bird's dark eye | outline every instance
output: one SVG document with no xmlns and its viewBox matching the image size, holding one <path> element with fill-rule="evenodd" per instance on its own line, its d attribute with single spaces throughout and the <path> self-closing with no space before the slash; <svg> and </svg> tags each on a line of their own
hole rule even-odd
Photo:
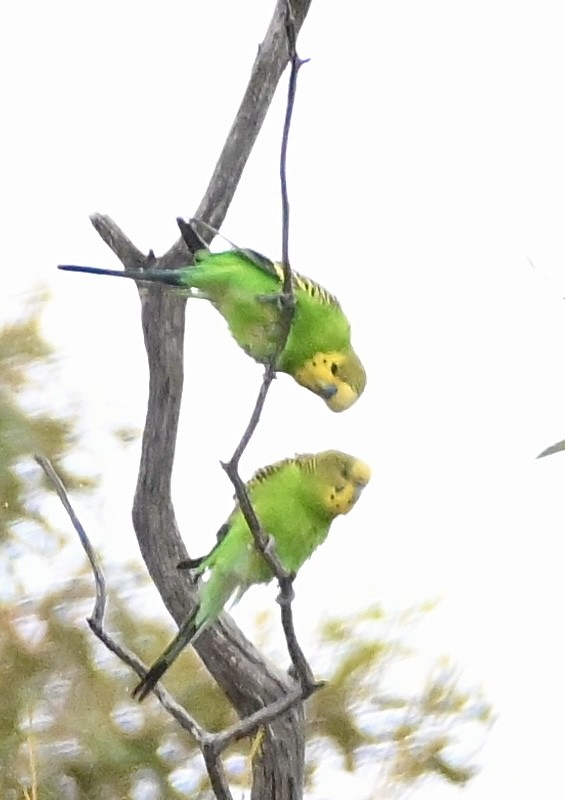
<svg viewBox="0 0 565 800">
<path fill-rule="evenodd" d="M 330 369 L 333 376 L 335 376 L 336 375 L 338 371 L 338 367 L 337 363 L 333 362 Z"/>
<path fill-rule="evenodd" d="M 349 478 L 348 477 L 348 466 L 345 464 L 343 464 L 340 470 L 340 475 L 345 479 Z"/>
</svg>

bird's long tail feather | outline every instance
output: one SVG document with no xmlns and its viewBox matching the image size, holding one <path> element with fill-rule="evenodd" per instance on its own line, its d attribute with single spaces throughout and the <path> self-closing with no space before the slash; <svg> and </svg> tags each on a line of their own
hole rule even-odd
<svg viewBox="0 0 565 800">
<path fill-rule="evenodd" d="M 58 265 L 58 269 L 65 271 L 85 273 L 99 275 L 106 275 L 131 279 L 137 282 L 152 282 L 178 286 L 183 286 L 182 272 L 178 270 L 155 270 L 151 271 L 133 270 L 113 270 L 102 268 L 74 265 Z"/>
<path fill-rule="evenodd" d="M 141 701 L 145 698 L 172 664 L 179 654 L 190 642 L 195 636 L 199 629 L 195 623 L 198 610 L 198 606 L 185 620 L 180 627 L 178 633 L 168 646 L 150 668 L 142 680 L 137 684 L 131 695 Z"/>
</svg>

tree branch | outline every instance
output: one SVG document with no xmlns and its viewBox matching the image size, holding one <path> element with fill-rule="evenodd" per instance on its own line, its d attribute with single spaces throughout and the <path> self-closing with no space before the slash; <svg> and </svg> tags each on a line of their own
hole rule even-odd
<svg viewBox="0 0 565 800">
<path fill-rule="evenodd" d="M 43 470 L 49 480 L 52 484 L 79 537 L 81 543 L 89 561 L 94 575 L 96 590 L 96 598 L 92 618 L 95 624 L 102 626 L 106 602 L 106 582 L 97 556 L 84 529 L 75 513 L 69 500 L 63 483 L 50 462 L 45 456 L 35 455 L 35 460 Z"/>
<path fill-rule="evenodd" d="M 141 551 L 152 579 L 176 622 L 180 624 L 194 605 L 194 588 L 176 568 L 188 556 L 179 534 L 171 498 L 171 481 L 183 383 L 184 299 L 174 292 L 141 290 L 142 325 L 149 366 L 149 394 L 140 465 L 132 516 Z M 283 71 L 289 59 L 286 27 L 287 0 L 278 0 L 264 40 L 259 47 L 249 83 L 206 192 L 194 216 L 217 228 L 221 226 Z M 194 645 L 211 674 L 227 695 L 241 716 L 246 716 L 284 697 L 291 689 L 292 683 L 286 675 L 267 661 L 241 634 L 226 614 L 222 614 L 218 622 L 203 632 Z M 253 761 L 252 800 L 297 800 L 303 780 L 304 754 L 304 711 L 300 702 L 267 726 L 260 753 Z M 153 268 L 175 268 L 190 263 L 190 255 L 181 237 L 161 258 L 144 257 L 112 220 L 96 213 L 90 220 L 126 268 L 141 268 L 150 260 Z M 296 35 L 307 14 L 311 0 L 290 0 Z M 202 237 L 208 242 L 212 236 L 208 230 Z"/>
<path fill-rule="evenodd" d="M 291 290 L 291 276 L 289 252 L 289 231 L 290 209 L 287 180 L 287 157 L 289 137 L 297 85 L 298 71 L 307 60 L 303 61 L 298 57 L 296 46 L 297 31 L 291 3 L 287 0 L 285 7 L 285 17 L 284 21 L 290 65 L 290 74 L 288 86 L 287 100 L 281 147 L 280 162 L 280 172 L 282 215 L 282 261 L 284 273 L 283 290 L 283 295 L 288 295 Z"/>
<path fill-rule="evenodd" d="M 102 239 L 115 254 L 122 263 L 127 264 L 131 268 L 147 266 L 148 258 L 154 258 L 153 253 L 146 257 L 131 241 L 109 216 L 105 215 L 95 214 L 90 218 L 93 225 Z"/>
</svg>

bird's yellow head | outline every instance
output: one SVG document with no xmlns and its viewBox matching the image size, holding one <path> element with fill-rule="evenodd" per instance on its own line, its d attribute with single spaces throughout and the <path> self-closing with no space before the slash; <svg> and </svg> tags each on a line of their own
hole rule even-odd
<svg viewBox="0 0 565 800">
<path fill-rule="evenodd" d="M 358 500 L 362 491 L 370 481 L 371 471 L 368 465 L 362 461 L 352 456 L 336 450 L 330 450 L 319 453 L 315 456 L 315 470 L 320 479 L 321 499 L 325 509 L 333 516 L 348 513 Z"/>
<path fill-rule="evenodd" d="M 363 365 L 353 350 L 343 352 L 317 353 L 297 370 L 294 376 L 298 383 L 320 396 L 331 410 L 335 412 L 340 412 L 347 409 L 354 404 L 364 390 L 366 383 L 366 375 Z"/>
</svg>

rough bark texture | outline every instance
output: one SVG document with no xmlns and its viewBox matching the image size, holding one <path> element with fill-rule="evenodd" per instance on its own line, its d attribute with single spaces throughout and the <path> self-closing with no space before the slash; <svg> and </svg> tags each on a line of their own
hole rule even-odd
<svg viewBox="0 0 565 800">
<path fill-rule="evenodd" d="M 177 527 L 171 495 L 171 479 L 183 385 L 183 354 L 185 302 L 174 293 L 153 288 L 140 290 L 142 306 L 142 325 L 149 366 L 149 397 L 138 480 L 132 515 L 141 551 L 150 574 L 174 620 L 179 624 L 190 609 L 194 592 L 177 568 L 178 561 L 188 556 Z M 284 19 L 286 0 L 278 0 L 267 34 L 259 48 L 248 86 L 204 197 L 195 215 L 217 228 L 221 226 L 288 59 Z M 227 615 L 222 615 L 218 623 L 202 634 L 195 647 L 212 675 L 225 692 L 241 717 L 281 697 L 291 684 L 288 676 L 268 662 L 242 635 Z M 254 758 L 252 800 L 296 800 L 302 796 L 305 738 L 303 706 L 297 705 L 269 726 Z M 95 214 L 91 220 L 98 232 L 127 268 L 138 268 L 151 262 L 153 268 L 171 268 L 188 263 L 188 252 L 181 238 L 161 258 L 145 257 L 109 218 Z M 311 0 L 292 0 L 291 5 L 297 33 L 308 11 Z"/>
</svg>

